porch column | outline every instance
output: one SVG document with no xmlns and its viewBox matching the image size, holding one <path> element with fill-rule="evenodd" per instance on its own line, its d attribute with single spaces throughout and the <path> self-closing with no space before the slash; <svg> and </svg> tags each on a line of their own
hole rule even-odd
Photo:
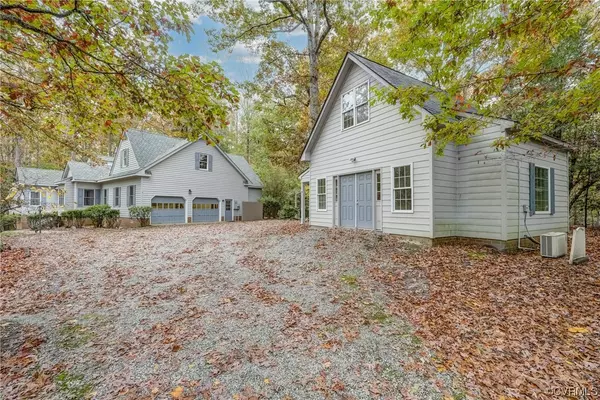
<svg viewBox="0 0 600 400">
<path fill-rule="evenodd" d="M 301 181 L 301 187 L 300 206 L 300 220 L 301 224 L 305 224 L 305 183 Z"/>
</svg>

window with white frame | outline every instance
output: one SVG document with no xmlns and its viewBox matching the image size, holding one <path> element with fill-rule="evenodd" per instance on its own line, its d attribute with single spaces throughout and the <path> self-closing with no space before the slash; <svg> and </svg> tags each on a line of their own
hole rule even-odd
<svg viewBox="0 0 600 400">
<path fill-rule="evenodd" d="M 84 206 L 93 206 L 95 203 L 95 190 L 91 189 L 85 189 L 83 192 L 84 196 L 83 201 L 84 199 Z"/>
<path fill-rule="evenodd" d="M 41 203 L 41 196 L 40 192 L 34 191 L 30 191 L 29 205 L 35 206 L 39 206 Z"/>
<path fill-rule="evenodd" d="M 128 186 L 128 198 L 127 205 L 130 206 L 135 206 L 136 204 L 135 195 L 136 187 L 135 185 L 132 185 Z"/>
<path fill-rule="evenodd" d="M 346 129 L 365 122 L 369 119 L 369 106 L 368 102 L 369 98 L 369 83 L 367 82 L 358 86 L 342 95 L 341 105 L 342 111 L 342 129 Z"/>
<path fill-rule="evenodd" d="M 207 154 L 199 153 L 198 156 L 198 169 L 201 170 L 208 170 L 208 156 Z"/>
<path fill-rule="evenodd" d="M 121 188 L 119 187 L 115 187 L 114 190 L 114 198 L 113 205 L 116 207 L 120 207 L 121 203 Z"/>
<path fill-rule="evenodd" d="M 129 149 L 123 149 L 121 152 L 121 167 L 125 167 L 129 166 Z"/>
<path fill-rule="evenodd" d="M 59 206 L 64 206 L 65 204 L 65 192 L 62 190 L 60 190 L 58 194 L 58 198 Z"/>
<path fill-rule="evenodd" d="M 376 172 L 376 200 L 381 200 L 381 174 L 378 170 L 378 172 Z"/>
<path fill-rule="evenodd" d="M 535 212 L 550 212 L 550 184 L 549 169 L 544 167 L 535 166 Z"/>
<path fill-rule="evenodd" d="M 322 178 L 317 180 L 317 210 L 320 211 L 326 211 L 326 182 L 325 178 Z"/>
<path fill-rule="evenodd" d="M 412 166 L 411 164 L 393 168 L 392 206 L 394 211 L 403 212 L 411 212 L 413 208 L 412 176 Z"/>
</svg>

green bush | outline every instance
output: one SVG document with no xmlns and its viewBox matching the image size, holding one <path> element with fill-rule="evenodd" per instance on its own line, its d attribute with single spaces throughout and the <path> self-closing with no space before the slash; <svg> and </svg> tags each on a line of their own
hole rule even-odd
<svg viewBox="0 0 600 400">
<path fill-rule="evenodd" d="M 85 217 L 90 219 L 95 227 L 102 227 L 104 223 L 105 218 L 112 210 L 110 206 L 105 204 L 97 205 L 91 206 L 87 208 L 83 211 Z"/>
<path fill-rule="evenodd" d="M 58 222 L 59 218 L 58 214 L 54 212 L 47 213 L 36 213 L 27 215 L 27 221 L 30 228 L 36 232 L 40 232 L 45 229 L 47 230 L 58 226 Z"/>
<path fill-rule="evenodd" d="M 292 205 L 288 204 L 283 206 L 283 207 L 279 212 L 279 218 L 282 219 L 297 219 L 298 217 L 298 209 Z"/>
<path fill-rule="evenodd" d="M 129 208 L 130 217 L 137 219 L 141 227 L 149 226 L 150 222 L 150 218 L 152 210 L 152 207 L 148 206 L 133 206 Z"/>
<path fill-rule="evenodd" d="M 46 225 L 49 228 L 55 228 L 63 226 L 62 217 L 59 215 L 57 211 L 52 211 L 54 212 L 43 213 L 42 215 L 44 216 Z"/>
<path fill-rule="evenodd" d="M 71 210 L 67 210 L 63 211 L 61 215 L 63 222 L 66 227 L 73 227 L 79 228 L 83 227 L 84 222 L 86 217 L 85 216 L 84 210 L 76 209 Z"/>
<path fill-rule="evenodd" d="M 281 208 L 281 204 L 279 200 L 273 197 L 269 196 L 263 196 L 260 201 L 263 205 L 263 214 L 265 218 L 277 218 L 279 214 Z"/>
<path fill-rule="evenodd" d="M 111 209 L 110 211 L 105 214 L 104 221 L 104 227 L 113 229 L 118 227 L 119 225 L 120 211 L 117 209 Z"/>
<path fill-rule="evenodd" d="M 0 215 L 0 231 L 14 230 L 16 229 L 16 225 L 19 219 L 20 219 L 20 215 L 16 214 L 2 214 L 4 215 Z"/>
</svg>

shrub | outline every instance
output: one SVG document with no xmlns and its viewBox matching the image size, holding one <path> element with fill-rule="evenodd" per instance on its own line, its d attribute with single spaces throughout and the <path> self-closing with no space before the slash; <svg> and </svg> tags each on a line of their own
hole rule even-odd
<svg viewBox="0 0 600 400">
<path fill-rule="evenodd" d="M 281 204 L 279 200 L 273 197 L 269 196 L 263 196 L 260 201 L 263 205 L 263 214 L 265 218 L 277 218 L 281 207 Z"/>
<path fill-rule="evenodd" d="M 104 225 L 106 228 L 110 228 L 112 229 L 117 228 L 120 224 L 120 211 L 117 209 L 112 209 L 105 215 L 104 220 Z"/>
<path fill-rule="evenodd" d="M 45 229 L 51 229 L 57 226 L 58 214 L 51 212 L 49 213 L 36 213 L 27 215 L 27 221 L 30 228 L 36 232 L 40 232 Z"/>
<path fill-rule="evenodd" d="M 129 207 L 130 217 L 137 219 L 141 227 L 149 226 L 150 222 L 150 218 L 152 210 L 152 207 L 148 206 L 133 206 Z"/>
<path fill-rule="evenodd" d="M 90 219 L 95 227 L 102 227 L 104 223 L 105 218 L 112 210 L 110 206 L 105 204 L 97 205 L 91 206 L 84 210 L 84 216 Z"/>
<path fill-rule="evenodd" d="M 65 226 L 70 227 L 75 226 L 73 227 L 79 228 L 83 227 L 84 222 L 86 217 L 85 216 L 84 210 L 76 209 L 71 210 L 67 210 L 63 211 L 61 215 L 63 222 Z"/>
<path fill-rule="evenodd" d="M 298 217 L 298 209 L 294 206 L 290 204 L 287 204 L 283 206 L 283 207 L 279 212 L 279 218 L 282 219 L 297 219 Z"/>
<path fill-rule="evenodd" d="M 0 215 L 0 230 L 3 231 L 10 230 L 14 230 L 16 229 L 16 225 L 20 217 L 20 215 L 14 214 L 2 214 L 4 215 Z"/>
</svg>

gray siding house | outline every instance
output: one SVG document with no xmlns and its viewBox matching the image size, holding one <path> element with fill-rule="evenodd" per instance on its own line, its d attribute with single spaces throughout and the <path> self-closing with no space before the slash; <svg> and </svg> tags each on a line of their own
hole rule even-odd
<svg viewBox="0 0 600 400">
<path fill-rule="evenodd" d="M 245 159 L 240 156 L 227 154 L 217 146 L 208 145 L 202 140 L 192 142 L 145 131 L 130 129 L 124 135 L 113 158 L 105 159 L 106 163 L 97 165 L 81 162 L 70 161 L 64 169 L 57 186 L 65 191 L 65 208 L 83 208 L 98 204 L 107 204 L 121 211 L 121 218 L 129 218 L 129 206 L 152 206 L 151 224 L 226 221 L 242 220 L 243 204 L 247 202 L 257 202 L 261 195 L 262 183 Z"/>
<path fill-rule="evenodd" d="M 422 148 L 426 133 L 422 124 L 424 116 L 440 112 L 440 105 L 433 98 L 417 109 L 420 116 L 411 121 L 403 120 L 396 106 L 380 102 L 370 105 L 370 91 L 376 87 L 394 87 L 426 84 L 406 75 L 350 52 L 345 58 L 304 149 L 301 159 L 310 163 L 310 167 L 300 177 L 303 187 L 309 186 L 309 223 L 314 226 L 368 229 L 412 237 L 434 242 L 456 237 L 483 239 L 505 245 L 527 235 L 535 237 L 548 231 L 568 231 L 568 144 L 544 135 L 539 142 L 516 145 L 504 151 L 496 151 L 490 146 L 496 138 L 506 135 L 515 122 L 504 119 L 496 119 L 467 145 L 447 145 L 443 157 L 436 156 L 434 147 Z M 306 200 L 302 189 L 302 212 Z M 476 117 L 476 114 L 464 113 L 464 117 Z M 303 211 L 300 219 L 305 222 Z"/>
<path fill-rule="evenodd" d="M 64 207 L 65 199 L 64 192 L 58 189 L 58 182 L 61 177 L 62 171 L 46 169 L 21 167 L 17 167 L 16 172 L 17 189 L 19 190 L 19 203 L 20 207 L 12 211 L 17 213 L 24 214 L 39 212 L 40 210 L 47 211 L 59 211 Z"/>
</svg>

